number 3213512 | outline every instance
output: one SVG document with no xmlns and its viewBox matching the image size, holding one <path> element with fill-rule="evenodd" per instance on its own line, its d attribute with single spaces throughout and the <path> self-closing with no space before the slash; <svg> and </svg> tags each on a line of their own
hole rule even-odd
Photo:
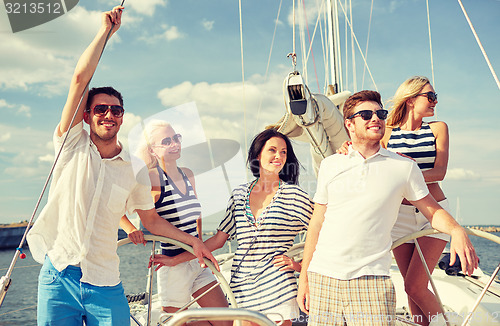
<svg viewBox="0 0 500 326">
<path fill-rule="evenodd" d="M 6 2 L 5 5 L 7 14 L 59 14 L 64 13 L 60 2 L 52 3 L 48 3 L 26 2 L 22 3 L 12 2 Z"/>
</svg>

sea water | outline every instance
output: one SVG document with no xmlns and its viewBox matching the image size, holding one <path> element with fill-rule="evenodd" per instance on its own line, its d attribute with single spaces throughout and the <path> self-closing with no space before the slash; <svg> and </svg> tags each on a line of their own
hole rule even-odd
<svg viewBox="0 0 500 326">
<path fill-rule="evenodd" d="M 0 326 L 13 325 L 36 325 L 37 283 L 39 271 L 41 266 L 33 260 L 28 249 L 25 249 L 26 259 L 18 259 L 11 277 L 12 283 L 8 291 L 3 304 L 0 310 Z M 121 260 L 120 265 L 121 278 L 125 289 L 125 293 L 130 294 L 140 293 L 145 291 L 147 283 L 148 273 L 147 265 L 151 250 L 151 242 L 146 246 L 137 246 L 130 244 L 120 247 L 118 251 Z M 488 274 L 492 273 L 500 261 L 500 245 L 484 239 L 472 236 L 471 239 L 481 260 L 480 266 L 483 271 Z M 0 252 L 0 275 L 5 275 L 9 267 L 15 251 L 13 250 L 4 250 Z M 214 253 L 215 254 L 227 252 L 227 246 Z M 153 286 L 153 293 L 156 293 L 156 286 Z M 500 236 L 499 232 L 493 234 Z"/>
</svg>

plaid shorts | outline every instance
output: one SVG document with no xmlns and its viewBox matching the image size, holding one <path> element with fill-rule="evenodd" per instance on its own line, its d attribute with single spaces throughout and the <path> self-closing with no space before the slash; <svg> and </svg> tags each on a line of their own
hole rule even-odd
<svg viewBox="0 0 500 326">
<path fill-rule="evenodd" d="M 395 291 L 392 281 L 389 276 L 363 276 L 355 279 L 347 280 L 340 280 L 312 272 L 308 272 L 310 299 L 309 321 L 308 326 L 341 325 L 394 325 L 395 319 L 395 306 L 396 302 Z"/>
</svg>

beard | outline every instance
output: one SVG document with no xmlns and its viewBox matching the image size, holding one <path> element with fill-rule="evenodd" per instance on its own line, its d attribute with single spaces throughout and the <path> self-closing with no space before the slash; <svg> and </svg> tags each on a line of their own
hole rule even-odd
<svg viewBox="0 0 500 326">
<path fill-rule="evenodd" d="M 111 130 L 107 130 L 107 129 L 97 124 L 95 124 L 90 126 L 90 133 L 91 135 L 94 140 L 98 140 L 102 142 L 105 142 L 116 141 L 117 135 L 119 128 L 120 127 L 116 127 Z"/>
</svg>

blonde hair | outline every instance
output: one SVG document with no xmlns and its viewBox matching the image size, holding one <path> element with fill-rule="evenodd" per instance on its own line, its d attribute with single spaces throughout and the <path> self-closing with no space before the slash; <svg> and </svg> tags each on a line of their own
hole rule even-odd
<svg viewBox="0 0 500 326">
<path fill-rule="evenodd" d="M 392 127 L 396 127 L 400 126 L 403 122 L 407 114 L 408 109 L 407 104 L 408 99 L 412 98 L 419 94 L 426 85 L 431 83 L 427 77 L 419 76 L 415 76 L 408 79 L 401 84 L 397 90 L 393 98 L 389 102 L 389 107 L 390 111 L 389 116 L 387 122 L 387 126 Z"/>
<path fill-rule="evenodd" d="M 158 163 L 157 158 L 153 154 L 152 150 L 151 143 L 152 134 L 159 129 L 172 127 L 169 123 L 161 120 L 152 120 L 144 127 L 143 134 L 144 137 L 141 140 L 136 151 L 136 156 L 140 158 L 145 162 L 146 166 L 150 169 L 157 167 Z"/>
</svg>

